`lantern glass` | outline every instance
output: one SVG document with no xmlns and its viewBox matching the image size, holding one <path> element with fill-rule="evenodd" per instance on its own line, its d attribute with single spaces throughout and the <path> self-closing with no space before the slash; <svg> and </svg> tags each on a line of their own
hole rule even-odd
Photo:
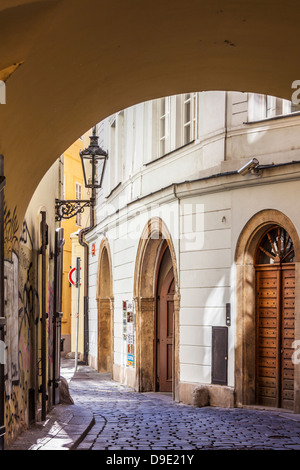
<svg viewBox="0 0 300 470">
<path fill-rule="evenodd" d="M 101 149 L 98 145 L 98 138 L 95 134 L 95 129 L 93 132 L 93 136 L 90 137 L 91 141 L 90 146 L 84 150 L 80 152 L 83 170 L 85 185 L 88 188 L 98 188 L 102 187 L 102 183 L 103 179 L 106 162 L 108 156 L 106 152 Z"/>
<path fill-rule="evenodd" d="M 85 186 L 87 187 L 91 187 L 87 185 L 90 184 L 92 184 L 92 168 L 93 164 L 92 159 L 91 157 L 87 155 L 85 156 L 81 155 L 81 156 L 83 171 Z"/>
</svg>

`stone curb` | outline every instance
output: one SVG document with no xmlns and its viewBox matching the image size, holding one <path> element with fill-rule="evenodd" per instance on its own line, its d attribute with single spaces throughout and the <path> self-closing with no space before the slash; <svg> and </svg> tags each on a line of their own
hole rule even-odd
<svg viewBox="0 0 300 470">
<path fill-rule="evenodd" d="M 74 450 L 80 443 L 95 423 L 93 415 L 89 410 L 75 404 L 73 405 L 56 405 L 48 415 L 45 423 L 37 423 L 19 435 L 11 445 L 7 446 L 5 450 Z"/>
</svg>

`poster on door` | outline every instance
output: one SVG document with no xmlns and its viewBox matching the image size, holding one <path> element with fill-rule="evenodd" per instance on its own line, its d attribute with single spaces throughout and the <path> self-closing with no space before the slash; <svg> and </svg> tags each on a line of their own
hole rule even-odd
<svg viewBox="0 0 300 470">
<path fill-rule="evenodd" d="M 135 367 L 135 318 L 134 305 L 132 301 L 123 301 L 123 337 L 126 342 L 126 353 L 127 357 L 126 359 L 126 363 L 128 367 Z"/>
</svg>

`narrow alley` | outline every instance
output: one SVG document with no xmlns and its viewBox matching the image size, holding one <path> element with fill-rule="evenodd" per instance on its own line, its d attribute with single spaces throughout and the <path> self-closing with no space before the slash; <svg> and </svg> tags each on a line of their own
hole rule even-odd
<svg viewBox="0 0 300 470">
<path fill-rule="evenodd" d="M 73 375 L 74 370 L 72 361 L 63 360 L 62 373 L 69 382 L 69 389 L 75 403 L 91 410 L 95 419 L 95 424 L 77 448 L 77 450 L 151 450 L 159 451 L 227 450 L 300 450 L 300 416 L 278 410 L 274 412 L 250 409 L 226 409 L 211 407 L 198 408 L 173 402 L 169 394 L 139 393 L 111 380 L 109 375 L 99 373 L 89 367 L 79 365 L 77 372 Z"/>
</svg>

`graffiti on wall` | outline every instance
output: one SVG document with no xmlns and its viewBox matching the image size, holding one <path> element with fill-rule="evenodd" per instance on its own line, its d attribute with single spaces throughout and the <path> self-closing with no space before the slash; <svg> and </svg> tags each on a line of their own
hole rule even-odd
<svg viewBox="0 0 300 470">
<path fill-rule="evenodd" d="M 11 261 L 5 260 L 4 265 L 5 287 L 5 304 L 6 326 L 6 335 L 5 342 L 7 350 L 7 362 L 5 366 L 5 374 L 6 380 L 5 384 L 6 390 L 6 394 L 9 395 L 12 393 L 12 384 L 17 382 L 19 379 L 18 354 L 18 274 L 18 257 L 13 251 Z"/>
<path fill-rule="evenodd" d="M 39 298 L 37 289 L 36 270 L 37 257 L 34 248 L 34 239 L 25 220 L 20 231 L 17 216 L 17 208 L 11 211 L 5 203 L 4 216 L 5 268 L 5 303 L 6 331 L 5 342 L 7 350 L 7 360 L 5 366 L 5 385 L 6 399 L 5 406 L 6 440 L 11 440 L 18 431 L 28 420 L 28 402 L 29 390 L 32 379 L 32 370 L 35 371 L 36 365 L 34 354 L 36 350 L 36 328 L 39 317 Z"/>
<path fill-rule="evenodd" d="M 17 252 L 19 240 L 18 239 L 19 225 L 17 215 L 17 208 L 15 207 L 12 212 L 8 207 L 4 199 L 4 243 L 5 259 L 11 259 L 11 255 L 13 251 Z"/>
<path fill-rule="evenodd" d="M 39 313 L 38 296 L 38 292 L 35 286 L 35 274 L 32 260 L 22 246 L 20 244 L 19 259 L 19 291 L 18 295 L 19 299 L 19 338 L 23 327 L 29 328 L 34 325 L 38 324 Z"/>
<path fill-rule="evenodd" d="M 20 236 L 20 243 L 24 243 L 24 245 L 30 244 L 29 245 L 33 250 L 33 241 L 26 221 L 24 221 L 22 225 L 22 228 Z"/>
<path fill-rule="evenodd" d="M 11 442 L 23 427 L 36 419 L 35 413 L 39 408 L 38 403 L 41 404 L 41 396 L 39 392 L 39 387 L 42 382 L 41 369 L 41 342 L 40 303 L 42 292 L 39 296 L 41 270 L 39 269 L 41 261 L 39 241 L 36 237 L 36 228 L 34 220 L 27 219 L 23 221 L 22 226 L 18 221 L 18 208 L 11 209 L 5 204 L 4 216 L 5 260 L 5 294 L 6 298 L 5 309 L 6 324 L 5 337 L 6 356 L 5 369 L 5 421 L 6 431 L 5 438 L 7 443 Z M 54 317 L 54 258 L 51 253 L 46 260 L 46 282 L 45 297 L 48 316 L 47 323 L 47 351 L 48 355 L 46 375 L 49 399 L 46 406 L 51 406 L 51 397 L 49 381 L 53 368 L 53 334 L 52 321 Z"/>
</svg>

